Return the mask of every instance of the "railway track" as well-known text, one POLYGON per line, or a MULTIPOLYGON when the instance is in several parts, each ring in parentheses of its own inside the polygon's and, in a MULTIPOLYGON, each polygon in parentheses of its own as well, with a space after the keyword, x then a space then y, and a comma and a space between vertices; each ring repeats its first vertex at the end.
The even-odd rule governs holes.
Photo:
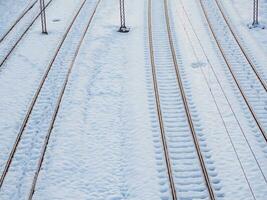
POLYGON ((0 40, 0 44, 7 36, 14 28, 23 18, 30 10, 34 7, 38 0, 35 0, 29 7, 27 4, 27 6, 15 21, 8 29, 1 37, 0 40))
POLYGON ((16 183, 15 186, 10 181, 14 176, 18 180, 29 182, 29 178, 32 182, 31 187, 25 183, 27 187, 23 186, 23 190, 25 194, 29 190, 28 200, 32 199, 34 194, 36 185, 46 152, 49 141, 65 90, 73 67, 79 51, 101 0, 98 0, 94 2, 84 0, 81 4, 77 12, 66 31, 59 45, 44 74, 37 90, 29 107, 23 122, 1 176, 0 183, 0 196, 9 196, 22 184, 16 183), (22 169, 17 166, 23 166, 22 169), (88 20, 83 20, 88 17, 88 20))
MULTIPOLYGON (((255 186, 253 186, 253 180, 251 180, 250 176, 246 167, 245 162, 242 158, 242 154, 245 152, 247 153, 246 160, 251 160, 250 162, 255 164, 253 171, 257 168, 258 172, 258 180, 262 181, 262 185, 266 184, 267 180, 264 172, 265 168, 262 161, 258 161, 258 159, 255 150, 251 145, 246 132, 248 132, 242 125, 235 112, 217 75, 214 69, 215 68, 209 59, 201 40, 198 35, 198 31, 194 27, 192 22, 190 18, 190 15, 186 9, 182 0, 180 0, 179 3, 180 10, 177 12, 181 21, 188 40, 193 51, 194 56, 199 64, 201 61, 198 50, 202 51, 202 55, 204 56, 207 63, 210 68, 213 75, 219 87, 219 88, 214 89, 214 81, 211 85, 208 80, 211 79, 211 74, 207 74, 205 67, 200 67, 199 71, 202 75, 208 87, 217 110, 223 122, 224 128, 235 153, 237 159, 246 181, 249 187, 250 192, 254 200, 257 198, 254 192, 255 186), (234 119, 231 121, 231 125, 236 123, 236 129, 234 130, 229 129, 229 124, 224 118, 225 111, 220 104, 220 100, 217 99, 216 96, 223 96, 230 109, 231 114, 232 114, 234 119), (244 139, 244 143, 241 144, 247 148, 245 151, 240 149, 239 145, 235 141, 234 136, 236 136, 239 131, 235 132, 239 128, 241 135, 244 139), (194 45, 197 43, 199 44, 200 49, 194 45), (182 12, 184 13, 184 17, 180 17, 182 12), (221 89, 221 94, 216 93, 221 89), (195 39, 193 42, 193 37, 195 39), (191 31, 188 30, 191 29, 191 31)), ((239 138, 238 143, 243 139, 239 138)))
POLYGON ((243 99, 258 127, 260 131, 266 142, 267 142, 267 136, 266 132, 267 128, 267 101, 266 82, 257 70, 255 65, 253 63, 243 47, 236 34, 232 28, 227 18, 224 14, 217 0, 213 1, 205 0, 199 0, 202 9, 208 25, 212 35, 216 43, 234 81, 243 99), (211 1, 213 3, 206 4, 211 1))
POLYGON ((226 16, 224 11, 223 8, 218 0, 215 0, 216 4, 218 7, 220 11, 220 12, 224 19, 227 25, 227 26, 235 39, 236 42, 243 54, 250 66, 254 72, 257 78, 261 84, 262 86, 265 90, 267 93, 267 86, 266 79, 264 79, 262 75, 258 70, 256 66, 253 62, 246 50, 243 46, 241 41, 240 41, 239 37, 236 33, 236 32, 232 26, 227 16, 226 16))
POLYGON ((191 115, 180 72, 175 49, 173 42, 168 10, 168 0, 153 2, 149 0, 148 9, 148 23, 149 35, 150 57, 151 63, 155 97, 162 142, 168 174, 172 199, 185 198, 191 199, 198 198, 210 199, 214 200, 216 197, 208 172, 195 129, 191 115), (191 185, 190 189, 186 185, 191 185))
MULTIPOLYGON (((32 15, 34 16, 30 15, 30 12, 36 5, 37 1, 35 1, 29 8, 24 11, 9 29, 3 36, 0 41, 0 68, 2 68, 4 64, 17 46, 39 17, 41 13, 38 8, 38 12, 34 9, 33 13, 35 11, 37 12, 32 15), (18 26, 21 23, 20 27, 16 29, 14 28, 18 26), (27 18, 25 22, 24 22, 23 18, 27 18), (29 16, 30 20, 31 21, 27 21, 28 19, 29 16), (28 17, 25 16, 29 15, 28 17)), ((51 4, 53 0, 49 0, 46 4, 45 7, 46 8, 51 4)))

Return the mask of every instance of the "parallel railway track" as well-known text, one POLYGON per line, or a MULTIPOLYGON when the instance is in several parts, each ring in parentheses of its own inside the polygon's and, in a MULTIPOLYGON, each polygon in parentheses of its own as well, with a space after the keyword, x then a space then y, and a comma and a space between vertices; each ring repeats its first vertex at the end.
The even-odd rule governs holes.
MULTIPOLYGON (((173 41, 168 10, 168 1, 164 0, 163 4, 164 14, 163 13, 165 20, 166 28, 159 27, 158 33, 153 26, 159 26, 161 20, 157 19, 157 25, 153 24, 152 0, 149 0, 148 11, 148 21, 149 37, 150 55, 155 97, 162 142, 168 174, 172 199, 177 200, 179 195, 187 195, 186 198, 195 198, 189 194, 183 194, 183 188, 177 189, 176 181, 174 177, 179 177, 179 170, 176 161, 183 163, 183 157, 172 152, 184 151, 185 146, 178 143, 181 141, 173 141, 180 137, 181 139, 187 141, 189 146, 193 148, 189 150, 191 154, 194 150, 195 156, 190 155, 194 163, 198 164, 202 175, 200 176, 206 188, 201 190, 207 191, 207 199, 215 200, 216 196, 214 192, 205 162, 194 126, 183 84, 176 55, 176 53, 173 41), (172 104, 177 106, 176 109, 181 109, 177 112, 177 116, 173 117, 175 112, 170 111, 170 105, 174 100, 167 101, 169 95, 170 95, 172 99, 180 98, 172 104), (160 41, 161 32, 162 28, 166 30, 165 41, 160 41), (184 124, 177 125, 171 125, 169 120, 174 118, 178 121, 175 123, 184 122, 184 124), (178 128, 173 134, 170 133, 174 126, 178 128), (187 136, 191 136, 191 141, 188 140, 187 136), (180 160, 174 160, 178 156, 180 160), (170 92, 169 94, 166 88, 167 87, 170 92), (168 115, 172 115, 169 119, 168 115), (181 194, 177 191, 182 191, 181 194), (156 48, 162 48, 159 50, 156 48)), ((183 169, 188 173, 192 171, 183 169)), ((194 169, 194 173, 198 170, 194 169)), ((182 181, 186 181, 185 177, 182 181)), ((160 8, 154 8, 158 10, 160 8)))
POLYGON ((267 102, 266 81, 262 77, 258 71, 243 47, 236 34, 232 28, 229 22, 217 0, 214 0, 215 8, 212 13, 216 13, 216 9, 221 13, 218 13, 223 17, 209 17, 211 10, 208 14, 207 7, 208 5, 205 6, 205 2, 208 0, 199 0, 202 9, 207 22, 209 28, 214 39, 234 81, 244 101, 257 125, 265 141, 267 142, 267 135, 266 131, 267 125, 267 102), (220 25, 220 27, 218 27, 221 22, 224 26, 220 25), (216 20, 216 24, 214 21, 211 20, 216 20), (219 22, 218 20, 224 20, 219 22), (221 28, 225 26, 225 29, 221 28))
POLYGON ((165 133, 161 108, 160 102, 159 91, 157 82, 156 71, 156 66, 154 57, 153 42, 152 23, 152 10, 151 1, 153 0, 149 0, 148 3, 148 20, 149 38, 150 56, 152 71, 153 80, 156 103, 158 116, 160 128, 162 144, 163 144, 164 154, 165 159, 168 173, 168 179, 169 177, 171 191, 172 197, 173 200, 178 200, 177 196, 176 189, 174 181, 170 158, 169 153, 168 146, 165 133))
MULTIPOLYGON (((35 5, 38 2, 36 2, 24 12, 22 14, 10 28, 4 35, 1 39, 0 44, 0 48, 3 49, 0 55, 0 69, 2 68, 4 64, 13 52, 20 42, 24 37, 36 21, 39 17, 41 14, 42 13, 38 10, 37 14, 34 17, 27 25, 25 29, 21 31, 18 35, 16 35, 18 31, 15 30, 15 28, 23 19, 35 5), (13 38, 5 44, 5 40, 14 32, 16 38, 13 41, 13 38)), ((51 4, 53 0, 50 0, 46 3, 45 8, 45 9, 51 4)))
MULTIPOLYGON (((229 99, 226 94, 225 90, 222 85, 219 79, 217 74, 214 69, 215 68, 209 59, 207 54, 205 50, 205 46, 203 45, 201 40, 198 35, 198 33, 193 24, 190 18, 190 15, 186 9, 182 0, 180 0, 179 3, 181 7, 183 14, 184 12, 185 20, 183 17, 179 16, 182 22, 183 28, 186 33, 187 38, 193 51, 193 53, 199 64, 201 61, 200 57, 198 56, 197 47, 195 47, 195 42, 197 41, 209 67, 210 67, 213 74, 219 87, 219 91, 220 89, 236 121, 237 125, 245 139, 246 143, 259 171, 262 176, 262 180, 267 183, 266 177, 263 169, 257 158, 256 154, 253 149, 246 135, 246 130, 242 127, 241 123, 236 114, 231 104, 229 99), (193 41, 192 37, 196 39, 196 41, 193 41), (189 32, 191 32, 191 37, 189 32), (191 31, 188 30, 191 29, 191 31)), ((233 137, 233 131, 228 130, 227 124, 223 118, 223 114, 219 105, 216 99, 215 94, 212 90, 213 85, 209 84, 210 74, 205 73, 205 67, 200 67, 200 71, 205 80, 206 83, 210 91, 213 100, 216 106, 218 112, 222 120, 229 139, 232 146, 236 155, 238 161, 250 190, 253 198, 256 199, 255 195, 248 177, 249 177, 244 169, 244 165, 241 158, 240 153, 234 142, 233 137)), ((235 123, 234 121, 230 123, 235 123)))
MULTIPOLYGON (((90 5, 94 3, 84 0, 83 0, 73 19, 67 29, 61 41, 43 76, 36 92, 29 107, 14 144, 0 179, 0 195, 3 190, 3 188, 10 169, 15 158, 21 141, 31 130, 32 123, 37 119, 36 117, 40 116, 39 112, 46 112, 42 110, 51 104, 47 100, 52 99, 56 100, 52 104, 53 107, 48 112, 49 116, 47 117, 49 121, 44 120, 37 126, 36 131, 41 130, 43 133, 27 137, 40 137, 37 139, 31 138, 31 140, 37 140, 38 145, 36 144, 40 151, 40 152, 34 173, 32 172, 34 175, 28 198, 30 200, 33 198, 38 177, 42 166, 54 125, 64 94, 71 73, 76 59, 78 55, 79 51, 94 17, 101 0, 97 0, 95 5, 90 5), (50 93, 45 92, 51 87, 47 82, 49 82, 48 78, 52 79, 53 75, 59 82, 51 84, 56 84, 55 89, 57 96, 52 98, 50 93), (66 40, 71 40, 69 35, 73 34, 79 30, 80 38, 74 37, 75 42, 71 42, 74 47, 70 51, 63 45, 68 41, 66 40), (88 8, 92 9, 90 16, 83 28, 78 24, 77 20, 83 21, 83 17, 86 17, 88 12, 88 8), (64 58, 70 56, 70 59, 66 61, 69 66, 65 67, 60 59, 64 58), (63 73, 58 75, 58 74, 55 68, 59 68, 58 71, 63 73), (64 51, 69 51, 66 55, 64 51), (62 50, 64 48, 67 50, 62 50)), ((33 151, 30 148, 29 151, 33 151)))
POLYGON ((101 0, 98 0, 98 1, 88 22, 85 29, 84 30, 81 38, 76 49, 75 53, 68 70, 67 75, 64 81, 63 86, 60 92, 56 105, 56 107, 53 113, 52 119, 49 126, 42 149, 40 158, 38 162, 37 170, 36 170, 34 178, 28 200, 32 200, 33 196, 35 191, 36 185, 38 178, 43 162, 46 152, 49 141, 56 119, 62 100, 69 78, 73 68, 74 64, 79 52, 81 46, 83 42, 88 30, 90 26, 97 9, 99 4, 101 0))
POLYGON ((266 81, 258 71, 257 67, 255 65, 250 57, 243 46, 240 40, 238 35, 237 35, 230 22, 228 18, 225 14, 223 9, 219 1, 217 0, 215 0, 216 3, 230 31, 235 39, 236 42, 243 54, 247 61, 257 77, 257 78, 266 92, 267 92, 267 85, 266 81))
POLYGON ((1 37, 0 40, 0 44, 7 36, 15 27, 24 17, 30 10, 34 7, 38 0, 35 0, 31 5, 26 7, 23 11, 15 21, 8 29, 1 37))

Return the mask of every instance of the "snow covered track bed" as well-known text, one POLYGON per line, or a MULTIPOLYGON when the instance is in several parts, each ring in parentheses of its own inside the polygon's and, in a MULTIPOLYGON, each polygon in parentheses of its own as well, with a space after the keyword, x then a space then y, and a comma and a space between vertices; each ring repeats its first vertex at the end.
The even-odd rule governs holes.
POLYGON ((253 70, 258 79, 265 90, 267 93, 267 87, 266 80, 267 82, 266 73, 267 73, 266 70, 264 70, 263 66, 256 65, 252 62, 257 62, 257 60, 255 59, 254 60, 250 58, 251 57, 253 56, 248 54, 251 53, 247 48, 243 47, 243 45, 245 46, 241 39, 239 39, 239 36, 234 28, 232 24, 226 15, 224 10, 219 1, 217 0, 215 0, 216 3, 228 27, 234 38, 236 42, 243 54, 249 64, 253 70))
MULTIPOLYGON (((6 33, 1 36, 0 43, 0 68, 3 67, 5 62, 12 53, 14 50, 36 21, 40 15, 40 11, 38 5, 35 1, 30 7, 25 9, 26 11, 23 12, 14 23, 7 31, 6 33)), ((53 0, 47 0, 46 4, 46 8, 51 4, 53 0)))
POLYGON ((175 48, 173 43, 168 11, 168 0, 154 1, 149 0, 149 36, 151 63, 157 109, 162 138, 162 141, 168 174, 170 189, 172 195, 172 199, 217 199, 216 191, 220 191, 220 187, 214 187, 214 184, 218 184, 217 180, 213 182, 210 180, 216 179, 216 173, 209 174, 210 171, 214 171, 214 167, 211 162, 207 162, 210 158, 204 158, 201 145, 200 146, 198 135, 201 131, 199 123, 195 122, 191 115, 190 107, 188 102, 192 103, 189 96, 185 93, 184 86, 188 88, 182 77, 184 73, 180 71, 177 59, 175 48))
POLYGON ((26 6, 26 7, 18 17, 10 26, 11 27, 4 27, 1 34, 0 35, 0 44, 5 38, 14 28, 25 16, 28 13, 33 9, 38 0, 35 0, 34 2, 29 5, 26 6))
POLYGON ((230 89, 231 82, 229 83, 224 71, 225 64, 219 64, 223 59, 218 59, 222 55, 214 51, 214 43, 210 39, 210 31, 206 26, 206 20, 201 9, 199 4, 184 0, 172 2, 173 12, 172 13, 173 25, 177 33, 180 37, 175 37, 183 46, 182 58, 186 63, 185 71, 190 74, 189 79, 192 85, 193 91, 193 95, 197 100, 197 106, 205 127, 203 131, 206 136, 207 140, 212 152, 217 152, 212 155, 220 177, 224 199, 265 199, 266 189, 266 143, 263 137, 253 119, 247 116, 248 111, 246 106, 242 105, 243 99, 239 100, 236 96, 240 92, 230 89), (204 16, 200 19, 197 13, 204 16), (205 83, 204 85, 198 83, 205 83))
POLYGON ((212 33, 221 53, 230 72, 225 72, 231 75, 252 115, 260 130, 266 142, 267 142, 267 95, 266 80, 264 69, 265 66, 254 65, 249 57, 246 53, 234 32, 229 25, 230 24, 227 20, 221 9, 220 4, 215 0, 200 0, 201 8, 202 8, 212 33))
POLYGON ((63 37, 63 38, 42 79, 39 87, 30 106, 14 145, 1 176, 0 189, 0 195, 1 199, 17 199, 29 195, 28 199, 32 199, 38 177, 46 151, 47 144, 48 144, 53 126, 68 80, 70 74, 81 45, 93 18, 100 1, 90 1, 84 0, 63 37), (28 164, 22 164, 26 162, 28 164), (19 192, 13 192, 19 190, 19 192))
POLYGON ((162 200, 266 200, 267 192, 267 142, 266 138, 267 120, 266 67, 261 57, 266 57, 254 52, 256 45, 250 45, 252 40, 243 41, 250 36, 231 26, 234 11, 224 10, 225 2, 215 0, 125 0, 126 25, 130 31, 126 33, 119 32, 120 8, 118 0, 45 0, 48 34, 41 34, 39 0, 0 0, 0 11, 4 13, 0 20, 0 195, 0 200, 162 200))

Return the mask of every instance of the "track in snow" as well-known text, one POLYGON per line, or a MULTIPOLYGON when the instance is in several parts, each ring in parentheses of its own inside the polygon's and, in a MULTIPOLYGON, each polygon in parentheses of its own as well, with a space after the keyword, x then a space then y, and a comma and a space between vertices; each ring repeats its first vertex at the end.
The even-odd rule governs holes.
POLYGON ((168 11, 168 1, 149 1, 148 11, 149 15, 148 19, 149 35, 150 53, 155 96, 162 141, 172 197, 175 200, 179 198, 186 199, 217 199, 215 195, 206 164, 203 157, 191 115, 180 72, 173 43, 168 11))
POLYGON ((31 11, 34 6, 37 2, 39 0, 35 0, 29 7, 27 4, 27 6, 15 21, 1 37, 0 40, 0 44, 7 36, 14 28, 25 16, 27 13, 31 11))
POLYGON ((56 52, 49 65, 34 96, 30 106, 23 122, 12 150, 11 151, 0 180, 0 197, 4 199, 10 199, 16 189, 22 190, 26 193, 28 189, 30 190, 28 200, 32 199, 40 170, 45 156, 46 150, 63 96, 76 58, 83 41, 92 21, 101 0, 99 0, 94 3, 84 0, 65 33, 58 47, 56 52), (25 184, 25 181, 30 179, 31 186, 25 184), (11 189, 15 181, 15 188, 11 189), (87 10, 91 11, 90 17, 87 10), (83 18, 88 18, 89 17, 88 22, 83 18), (22 166, 23 170, 18 166, 22 166))
POLYGON ((262 86, 265 90, 267 92, 266 76, 264 79, 264 72, 261 70, 256 68, 258 67, 255 65, 250 57, 247 52, 245 48, 243 47, 241 42, 236 32, 232 26, 230 21, 226 15, 223 9, 223 8, 220 3, 219 0, 215 0, 216 4, 218 7, 228 27, 234 38, 236 42, 243 54, 249 64, 251 68, 254 72, 258 80, 261 84, 262 86))
MULTIPOLYGON (((0 41, 0 68, 2 68, 4 64, 9 57, 17 46, 33 25, 39 17, 41 13, 39 9, 38 8, 34 9, 36 7, 38 7, 36 3, 38 2, 36 0, 29 8, 24 11, 9 29, 3 36, 0 41)), ((45 8, 46 8, 51 4, 53 0, 50 0, 46 3, 45 8)))
POLYGON ((242 46, 230 24, 223 12, 217 0, 200 0, 201 7, 208 23, 208 25, 219 49, 228 68, 242 96, 261 132, 266 142, 267 142, 267 136, 266 132, 267 128, 267 100, 266 79, 263 79, 264 73, 259 73, 256 67, 252 62, 250 58, 242 46))
MULTIPOLYGON (((214 84, 209 84, 210 74, 205 74, 207 73, 205 67, 200 67, 200 71, 205 80, 217 109, 223 122, 225 130, 228 136, 230 142, 233 148, 240 166, 253 198, 257 199, 254 191, 255 187, 255 181, 251 180, 251 176, 249 171, 253 171, 259 173, 256 175, 260 183, 262 180, 262 185, 267 184, 266 177, 264 171, 264 166, 261 161, 258 160, 257 155, 253 146, 251 145, 246 132, 247 132, 241 124, 240 119, 238 119, 237 115, 234 110, 214 69, 215 68, 209 59, 206 52, 205 53, 205 48, 202 44, 201 40, 198 35, 197 31, 194 27, 190 18, 190 14, 185 10, 184 3, 180 0, 179 2, 181 9, 184 14, 185 18, 179 16, 182 22, 183 28, 186 33, 187 38, 193 51, 195 57, 199 63, 201 62, 197 51, 202 51, 207 63, 208 63, 219 87, 216 91, 213 91, 214 84), (239 137, 244 137, 239 139, 239 141, 244 140, 243 146, 247 149, 245 151, 240 149, 239 145, 235 142, 237 134, 233 130, 229 129, 228 124, 222 116, 226 114, 223 108, 222 109, 223 105, 220 105, 220 100, 218 100, 216 96, 217 90, 222 90, 222 95, 225 99, 229 107, 234 119, 231 122, 232 126, 234 124, 236 125, 231 128, 237 127, 234 129, 239 129, 241 134, 239 137), (250 160, 252 166, 248 167, 242 157, 242 153, 246 153, 247 157, 246 161, 250 160), (199 43, 200 49, 196 45, 194 44, 199 43), (192 38, 197 39, 194 42, 192 38), (185 21, 188 21, 187 24, 186 26, 185 21), (188 30, 190 28, 192 32, 188 30)), ((178 10, 177 13, 180 14, 178 10)))

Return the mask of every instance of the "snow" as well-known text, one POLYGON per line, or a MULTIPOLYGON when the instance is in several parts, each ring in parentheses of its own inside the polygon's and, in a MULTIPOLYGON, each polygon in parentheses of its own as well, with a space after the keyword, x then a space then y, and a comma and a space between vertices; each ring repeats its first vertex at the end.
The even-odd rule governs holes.
MULTIPOLYGON (((266 154, 260 149, 255 149, 257 141, 251 135, 258 133, 258 138, 261 134, 247 126, 248 123, 246 117, 241 115, 243 109, 242 107, 238 110, 232 110, 232 108, 236 109, 241 106, 235 101, 233 90, 229 88, 229 84, 227 80, 219 80, 223 87, 219 86, 211 67, 215 67, 215 72, 220 79, 223 77, 224 72, 218 69, 219 66, 226 68, 216 59, 217 55, 213 55, 214 51, 206 28, 202 21, 206 22, 202 13, 202 18, 194 17, 193 13, 202 12, 199 5, 190 3, 183 1, 184 7, 190 17, 191 21, 190 23, 182 8, 181 4, 176 3, 176 15, 178 15, 183 19, 181 23, 177 20, 175 24, 181 24, 177 27, 177 31, 182 32, 187 31, 192 41, 188 41, 188 37, 180 38, 179 41, 185 49, 187 45, 188 47, 184 53, 187 58, 182 59, 190 61, 187 65, 192 67, 185 68, 188 72, 192 85, 194 97, 200 105, 196 105, 200 112, 201 118, 205 124, 203 132, 211 149, 213 161, 217 169, 219 178, 223 186, 222 189, 225 199, 254 199, 249 189, 245 175, 249 177, 248 182, 252 185, 254 193, 258 193, 257 199, 264 199, 266 194, 264 180, 266 169, 266 154), (192 29, 191 24, 198 29, 195 32, 200 39, 203 49, 197 44, 199 42, 192 29), (244 137, 243 133, 249 138, 249 144, 244 137), (206 83, 204 87, 198 84, 201 82, 206 83), (252 146, 253 152, 250 150, 248 145, 252 146), (194 43, 195 52, 191 49, 194 43), (259 166, 255 160, 261 161, 259 166), (249 166, 246 162, 250 159, 249 166), (252 140, 255 143, 251 144, 252 140), (256 172, 260 174, 255 175, 256 172), (241 124, 242 130, 239 124, 241 124), (256 179, 251 177, 257 177, 256 179)), ((173 19, 178 19, 178 17, 173 17, 173 19)), ((187 35, 181 33, 178 35, 187 35)))
MULTIPOLYGON (((139 199, 172 200, 162 143, 152 78, 148 34, 148 0, 126 1, 126 25, 130 27, 130 33, 119 33, 119 9, 118 0, 101 0, 75 60, 50 138, 33 197, 36 200, 54 199, 59 200, 77 199, 104 200, 139 199)), ((265 200, 267 195, 267 145, 230 73, 209 29, 198 0, 168 0, 171 30, 179 68, 190 111, 200 147, 217 200, 265 200)), ((33 97, 62 38, 83 0, 53 0, 47 9, 48 35, 41 35, 40 18, 35 22, 0 69, 0 175, 3 170, 33 97)), ((152 29, 156 69, 163 120, 178 199, 184 200, 199 199, 209 199, 208 191, 206 186, 192 138, 178 85, 167 33, 163 0, 152 0, 152 29)), ((84 30, 98 0, 87 0, 82 9, 54 61, 38 97, 0 192, 0 199, 7 200, 27 199, 29 194, 38 163, 41 151, 60 92, 84 30)), ((249 29, 251 1, 219 0, 220 4, 243 45, 265 81, 267 76, 267 53, 266 29, 249 29)), ((232 39, 217 8, 214 0, 202 0, 214 25, 224 49, 232 56, 231 63, 238 69, 246 65, 244 59, 240 62, 240 51, 231 43, 232 39)), ((243 86, 253 85, 259 89, 249 88, 246 92, 252 105, 264 126, 265 132, 267 125, 267 105, 266 92, 259 87, 252 70, 245 68, 242 72, 237 72, 243 86)), ((23 11, 32 4, 34 0, 0 1, 0 38, 23 11)), ((37 3, 0 45, 0 63, 39 8, 37 3)), ((267 24, 266 6, 267 2, 263 0, 260 4, 260 24, 267 24)))
MULTIPOLYGON (((151 139, 148 114, 145 109, 136 102, 146 101, 146 96, 136 97, 136 91, 144 90, 144 85, 132 85, 132 83, 139 82, 144 83, 144 77, 135 77, 134 74, 144 74, 142 66, 144 61, 142 52, 138 53, 131 51, 135 48, 143 48, 143 42, 142 38, 143 32, 139 23, 133 22, 131 28, 134 34, 124 35, 117 33, 117 27, 111 25, 117 22, 117 13, 112 12, 117 4, 111 1, 101 2, 93 23, 87 35, 75 64, 74 69, 55 127, 49 149, 34 199, 111 199, 126 199, 158 198, 157 191, 158 187, 151 139), (142 143, 151 144, 146 147, 139 143, 142 136, 142 143), (132 57, 134 52, 135 60, 125 59, 132 57), (104 18, 108 13, 112 13, 108 18, 104 18), (124 53, 127 46, 130 50, 124 53), (115 60, 113 55, 117 55, 115 60), (59 173, 62 169, 64 173, 59 173), (143 188, 144 183, 147 187, 143 188), (79 143, 83 145, 75 145, 79 143)), ((133 6, 142 6, 142 1, 131 4, 133 6)), ((134 17, 133 13, 129 13, 129 21, 134 17)), ((140 20, 143 20, 142 14, 144 10, 140 10, 140 20)))
MULTIPOLYGON (((230 0, 226 1, 220 1, 223 6, 224 6, 227 13, 231 14, 233 23, 239 31, 240 36, 244 38, 244 42, 246 43, 248 39, 253 41, 248 44, 253 46, 252 50, 259 52, 262 50, 266 53, 267 47, 267 41, 265 36, 267 32, 267 29, 258 28, 250 29, 249 30, 248 25, 252 23, 252 14, 253 2, 249 0, 243 0, 241 6, 239 1, 235 0, 230 0)), ((265 0, 261 0, 263 1, 259 1, 259 21, 260 25, 266 27, 267 23, 267 13, 266 15, 267 1, 265 0)), ((254 56, 258 54, 259 53, 255 53, 254 56)))
POLYGON ((20 13, 22 13, 30 6, 33 1, 23 0, 10 0, 6 1, 1 1, 0 4, 0 11, 1 15, 0 22, 1 26, 0 27, 0 39, 5 34, 8 29, 9 28, 11 27, 13 22, 15 22, 18 17, 19 17, 20 13))
MULTIPOLYGON (((233 2, 229 1, 219 1, 220 4, 226 15, 230 21, 231 25, 242 43, 244 50, 249 54, 252 61, 253 61, 261 75, 266 82, 267 78, 267 71, 266 64, 267 42, 265 37, 267 29, 255 28, 249 29, 247 25, 251 24, 252 18, 251 14, 252 8, 252 2, 244 0, 243 6, 239 6, 238 2, 234 1, 233 2), (246 12, 249 10, 251 12, 246 12)), ((266 15, 264 11, 267 8, 266 1, 260 1, 259 16, 259 21, 260 25, 264 25, 267 21, 266 20, 266 15)))
MULTIPOLYGON (((175 71, 174 65, 171 61, 172 55, 169 48, 160 48, 161 46, 168 45, 168 38, 166 26, 163 1, 159 3, 152 2, 152 8, 153 42, 154 49, 156 70, 162 114, 166 138, 168 143, 169 153, 172 160, 172 165, 174 180, 178 196, 182 199, 209 199, 208 193, 202 173, 200 165, 194 145, 194 143, 190 131, 185 112, 183 108, 183 102, 180 94, 175 71)), ((198 122, 195 128, 201 133, 201 126, 198 122)), ((198 116, 197 112, 192 110, 192 112, 196 119, 198 116)), ((213 168, 212 163, 209 163, 208 168, 213 168)), ((185 88, 190 87, 185 83, 185 88)), ((206 145, 204 140, 201 144, 206 145)), ((181 71, 182 75, 185 72, 181 71)), ((210 152, 207 149, 207 154, 210 152)), ((214 175, 216 179, 216 172, 214 175)), ((220 186, 219 188, 215 190, 220 190, 220 186)))

